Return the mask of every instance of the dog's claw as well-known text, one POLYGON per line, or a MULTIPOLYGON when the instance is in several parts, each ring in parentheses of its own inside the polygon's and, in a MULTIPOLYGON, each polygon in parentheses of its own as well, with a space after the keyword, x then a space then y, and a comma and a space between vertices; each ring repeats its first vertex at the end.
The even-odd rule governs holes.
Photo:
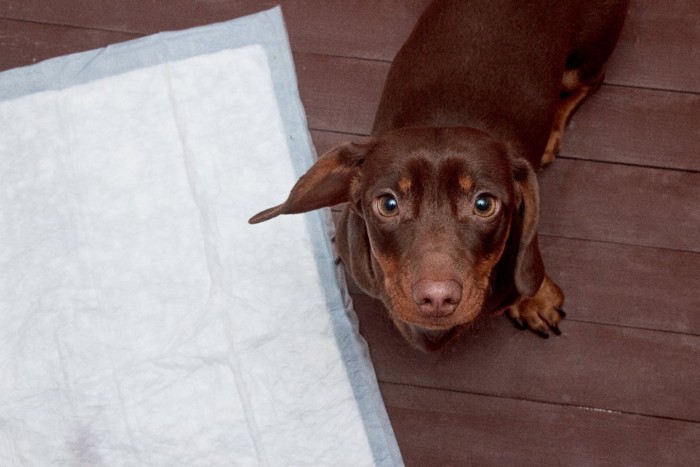
POLYGON ((528 329, 527 323, 518 318, 512 318, 512 321, 515 327, 520 330, 524 330, 528 329))
POLYGON ((564 318, 565 314, 561 307, 563 302, 564 297, 559 287, 555 284, 546 276, 536 296, 523 298, 510 306, 506 309, 507 315, 512 321, 517 329, 522 330, 529 329, 542 338, 548 338, 552 334, 559 337, 562 333, 558 326, 559 322, 564 318))

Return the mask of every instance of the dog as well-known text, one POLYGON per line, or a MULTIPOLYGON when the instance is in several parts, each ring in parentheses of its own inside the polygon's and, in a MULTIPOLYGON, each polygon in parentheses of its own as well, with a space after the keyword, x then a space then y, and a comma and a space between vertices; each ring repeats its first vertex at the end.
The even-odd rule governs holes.
POLYGON ((284 203, 253 216, 250 223, 263 222, 281 214, 294 214, 343 203, 336 233, 337 253, 358 286, 371 296, 381 299, 399 331, 415 347, 424 351, 438 350, 481 317, 505 312, 521 330, 529 328, 541 336, 559 335, 564 294, 546 273, 538 245, 537 228, 539 212, 537 172, 555 159, 566 124, 579 104, 602 84, 605 65, 618 39, 627 7, 627 0, 530 0, 435 0, 427 7, 389 70, 370 138, 343 144, 327 152, 299 179, 284 203))

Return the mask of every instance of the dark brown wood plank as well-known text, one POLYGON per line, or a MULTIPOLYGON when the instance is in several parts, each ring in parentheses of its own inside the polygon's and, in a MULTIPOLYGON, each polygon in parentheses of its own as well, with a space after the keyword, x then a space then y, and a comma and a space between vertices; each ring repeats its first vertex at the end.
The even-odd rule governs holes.
POLYGON ((0 71, 30 64, 50 58, 58 56, 102 47, 134 38, 134 34, 67 27, 63 26, 39 24, 0 19, 0 71))
POLYGON ((152 1, 124 0, 117 2, 102 0, 45 1, 39 0, 16 1, 8 0, 0 4, 0 17, 36 22, 69 26, 87 29, 100 29, 142 35, 166 30, 179 29, 220 21, 270 8, 278 3, 267 0, 225 2, 194 2, 190 0, 152 1))
POLYGON ((348 134, 311 129, 310 132, 317 155, 320 156, 337 145, 350 141, 356 141, 362 139, 361 135, 348 134))
POLYGON ((556 161, 540 175, 541 203, 540 233, 556 236, 661 248, 700 252, 700 208, 700 173, 682 172, 676 171, 561 159, 556 161))
POLYGON ((700 5, 696 0, 668 0, 661 5, 639 0, 632 0, 618 46, 611 59, 606 77, 606 82, 623 85, 682 91, 700 92, 700 5))
POLYGON ((565 307, 571 320, 700 335, 700 295, 697 291, 700 278, 700 255, 696 253, 542 236, 540 242, 542 253, 548 272, 563 289, 566 297, 565 307))
POLYGON ((448 348, 436 353, 424 354, 412 349, 391 325, 380 303, 365 296, 354 294, 353 299, 360 322, 361 332, 368 342, 378 378, 382 382, 568 405, 700 422, 700 406, 692 395, 700 385, 700 336, 694 336, 566 321, 561 326, 564 335, 544 340, 531 333, 517 330, 504 317, 493 317, 480 330, 465 335, 448 348))
POLYGON ((530 465, 534 466, 551 465, 694 465, 700 457, 700 424, 549 404, 411 387, 385 383, 380 386, 406 466, 453 465, 530 465))
POLYGON ((323 130, 354 134, 368 135, 371 130, 382 89, 389 67, 387 63, 310 54, 295 54, 294 58, 298 77, 300 95, 307 114, 309 127, 314 130, 323 130))
MULTIPOLYGON (((108 0, 74 0, 70 2, 47 2, 40 0, 8 0, 0 4, 0 17, 143 34, 165 30, 180 29, 233 18, 281 4, 284 12, 293 49, 298 52, 304 52, 390 61, 408 35, 428 0, 390 0, 379 2, 364 0, 343 0, 320 2, 300 0, 241 0, 234 2, 198 2, 193 4, 190 0, 149 1, 129 0, 115 2, 108 0)), ((696 0, 675 0, 664 3, 664 8, 654 8, 640 0, 633 0, 618 48, 612 59, 607 82, 632 86, 700 92, 700 56, 697 52, 700 43, 699 8, 696 0)))
POLYGON ((561 156, 575 158, 700 171, 700 159, 697 146, 700 139, 700 94, 677 93, 638 89, 604 86, 602 90, 584 103, 574 116, 565 135, 561 156))
POLYGON ((124 0, 117 2, 106 0, 72 0, 68 2, 47 2, 40 0, 8 0, 0 4, 0 17, 67 25, 85 28, 113 30, 141 34, 148 34, 165 30, 180 29, 230 19, 270 8, 278 4, 282 7, 294 51, 390 61, 408 35, 420 13, 430 0, 386 0, 379 2, 368 0, 343 0, 316 2, 305 0, 238 0, 234 2, 193 2, 189 0, 162 0, 158 1, 124 0))
POLYGON ((360 58, 370 60, 391 61, 410 33, 418 18, 430 0, 384 0, 380 2, 369 0, 340 0, 317 2, 305 0, 280 0, 288 27, 291 45, 294 51, 309 53, 360 58))

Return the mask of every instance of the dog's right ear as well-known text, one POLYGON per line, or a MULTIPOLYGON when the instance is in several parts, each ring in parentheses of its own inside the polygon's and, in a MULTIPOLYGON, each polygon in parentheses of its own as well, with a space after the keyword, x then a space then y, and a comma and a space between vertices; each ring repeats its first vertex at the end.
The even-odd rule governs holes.
POLYGON ((537 235, 537 228, 539 216, 539 191, 536 175, 530 164, 523 160, 516 160, 512 163, 520 205, 516 214, 520 217, 519 222, 521 226, 519 251, 517 255, 514 274, 514 279, 516 287, 523 296, 534 297, 544 279, 544 266, 539 249, 537 235))
POLYGON ((367 154, 376 144, 376 140, 370 139, 361 143, 346 143, 336 147, 322 156, 318 160, 297 182, 291 191, 286 201, 281 205, 262 211, 251 218, 248 223, 255 224, 268 220, 282 214, 292 214, 301 213, 349 201, 351 184, 354 178, 360 174, 362 164, 367 154))

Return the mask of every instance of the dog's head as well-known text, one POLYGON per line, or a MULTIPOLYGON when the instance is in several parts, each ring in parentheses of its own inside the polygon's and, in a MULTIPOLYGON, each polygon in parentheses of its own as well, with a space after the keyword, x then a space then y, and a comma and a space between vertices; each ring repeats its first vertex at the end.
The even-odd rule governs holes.
POLYGON ((477 130, 462 128, 396 130, 358 144, 348 142, 323 155, 296 184, 285 203, 262 212, 252 218, 251 223, 261 222, 281 214, 298 213, 346 202, 346 214, 338 229, 338 249, 351 274, 365 291, 382 299, 400 331, 415 346, 424 350, 436 350, 483 313, 497 309, 518 296, 534 296, 543 279, 544 271, 537 244, 538 194, 536 177, 530 165, 509 148, 477 130))

